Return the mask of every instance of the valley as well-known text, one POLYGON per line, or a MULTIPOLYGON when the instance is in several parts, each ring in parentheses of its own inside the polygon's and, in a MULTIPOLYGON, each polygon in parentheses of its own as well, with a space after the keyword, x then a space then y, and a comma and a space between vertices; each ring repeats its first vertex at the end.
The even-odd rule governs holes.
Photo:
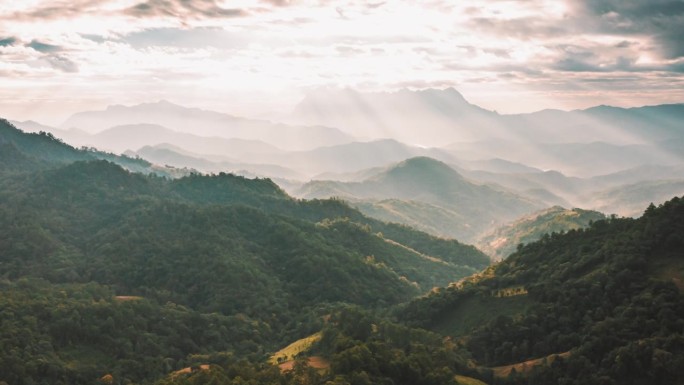
MULTIPOLYGON (((662 144, 682 139, 671 124, 652 137, 642 135, 655 108, 640 112, 613 110, 640 143, 586 141, 567 124, 555 139, 543 135, 522 145, 492 131, 472 142, 454 142, 432 147, 401 142, 398 138, 366 137, 329 127, 335 120, 288 124, 241 118, 162 102, 76 114, 58 129, 32 122, 0 121, 0 256, 3 326, 0 380, 13 384, 175 384, 338 384, 402 383, 421 384, 542 384, 562 379, 568 383, 600 383, 604 380, 664 383, 680 379, 683 353, 681 236, 684 157, 662 144)), ((394 94, 379 111, 442 94, 443 107, 465 114, 424 117, 437 125, 433 138, 449 140, 445 119, 461 125, 484 119, 535 138, 540 122, 521 129, 520 121, 545 122, 556 114, 580 124, 597 110, 504 117, 470 104, 453 90, 394 94)), ((669 107, 665 120, 678 118, 679 108, 669 107)), ((303 107, 294 112, 313 120, 303 107)))

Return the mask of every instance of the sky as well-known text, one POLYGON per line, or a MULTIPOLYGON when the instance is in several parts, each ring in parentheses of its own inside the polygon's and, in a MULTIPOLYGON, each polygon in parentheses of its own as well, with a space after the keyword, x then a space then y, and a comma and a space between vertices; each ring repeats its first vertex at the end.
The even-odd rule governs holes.
POLYGON ((321 88, 350 88, 360 91, 391 92, 403 89, 456 88, 472 103, 503 113, 530 112, 547 108, 574 109, 597 105, 634 106, 684 102, 684 0, 504 0, 346 1, 324 0, 0 0, 0 117, 58 125, 74 112, 104 108, 115 103, 128 105, 161 100, 249 117, 284 117, 308 92, 321 88))

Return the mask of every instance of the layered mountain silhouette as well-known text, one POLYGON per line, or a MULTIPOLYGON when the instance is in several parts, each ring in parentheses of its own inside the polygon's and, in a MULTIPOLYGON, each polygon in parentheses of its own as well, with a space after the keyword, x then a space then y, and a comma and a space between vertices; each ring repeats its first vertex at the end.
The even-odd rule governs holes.
POLYGON ((405 142, 437 147, 441 147, 453 142, 468 142, 494 139, 507 142, 544 143, 585 143, 601 141, 617 144, 658 144, 662 150, 666 142, 675 139, 680 143, 684 135, 681 130, 681 122, 684 117, 684 104, 680 104, 627 108, 603 106, 574 111, 546 110, 529 114, 503 115, 483 109, 470 103, 455 89, 449 88, 443 90, 431 89, 420 91, 403 90, 387 93, 363 93, 348 89, 342 90, 329 89, 310 93, 293 111, 293 118, 311 124, 323 124, 348 130, 358 136, 377 137, 392 137, 405 142))
POLYGON ((296 195, 307 198, 316 198, 333 196, 348 199, 356 204, 364 212, 375 217, 423 228, 429 225, 432 231, 437 231, 443 236, 449 236, 468 241, 484 229, 497 223, 504 223, 541 207, 537 202, 512 193, 508 191, 474 183, 466 179, 445 163, 426 157, 415 157, 399 163, 361 182, 313 181, 305 184, 296 195), (435 221, 430 212, 440 215, 442 220, 435 221))
POLYGON ((162 126, 172 130, 208 137, 236 138, 254 140, 260 140, 284 149, 301 150, 350 142, 354 138, 335 128, 316 126, 293 126, 261 120, 247 119, 221 113, 194 108, 188 108, 165 101, 154 103, 148 103, 132 106, 113 105, 102 111, 88 111, 75 114, 66 120, 61 126, 66 129, 76 128, 91 133, 98 133, 113 127, 143 124, 152 124, 162 126))
MULTIPOLYGON (((75 146, 86 146, 143 158, 159 165, 204 172, 232 172, 242 175, 272 177, 290 192, 304 196, 341 196, 352 200, 368 214, 387 220, 414 225, 439 236, 469 233, 473 237, 472 218, 464 218, 461 211, 426 200, 416 188, 402 195, 386 189, 369 197, 344 184, 348 182, 364 183, 401 161, 419 156, 428 157, 444 162, 470 181, 493 190, 521 197, 532 205, 531 210, 552 206, 577 207, 622 215, 638 215, 642 206, 684 192, 681 188, 684 172, 683 134, 679 125, 683 115, 681 104, 627 108, 601 106, 584 110, 567 111, 547 110, 529 114, 505 115, 483 109, 469 102, 455 89, 404 90, 391 93, 363 93, 351 90, 322 90, 309 94, 293 112, 294 125, 247 119, 210 111, 179 106, 165 101, 134 106, 112 106, 103 111, 77 113, 57 129, 30 122, 16 123, 25 130, 49 132, 75 146)), ((490 204, 481 200, 477 210, 482 210, 490 204)), ((505 216, 499 224, 516 218, 505 216)))

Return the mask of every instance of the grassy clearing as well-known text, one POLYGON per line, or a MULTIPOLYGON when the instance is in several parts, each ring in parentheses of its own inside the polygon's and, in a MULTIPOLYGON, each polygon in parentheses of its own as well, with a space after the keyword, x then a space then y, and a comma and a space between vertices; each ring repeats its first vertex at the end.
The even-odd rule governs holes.
POLYGON ((310 336, 301 339, 294 342, 282 349, 272 355, 269 359, 269 363, 276 365, 280 363, 292 360, 300 353, 308 351, 315 342, 319 341, 322 335, 320 331, 310 336))
POLYGON ((549 365, 559 357, 564 358, 570 356, 570 351, 558 354, 554 354, 544 357, 514 364, 491 368, 495 377, 502 378, 506 378, 515 370, 516 373, 521 374, 529 373, 534 367, 541 365, 549 365))
POLYGON ((477 379, 465 376, 457 375, 455 377, 457 384, 462 385, 487 385, 487 384, 477 379))
POLYGON ((172 378, 182 374, 189 374, 197 370, 208 370, 210 369, 210 365, 206 364, 202 364, 197 367, 187 367, 171 373, 172 378))

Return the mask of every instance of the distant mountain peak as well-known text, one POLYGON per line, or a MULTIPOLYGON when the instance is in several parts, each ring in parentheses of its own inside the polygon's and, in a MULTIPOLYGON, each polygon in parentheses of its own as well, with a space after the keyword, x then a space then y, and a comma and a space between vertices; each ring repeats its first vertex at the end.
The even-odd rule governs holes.
POLYGON ((464 182, 464 178, 459 173, 444 162, 425 156, 417 156, 402 161, 391 167, 384 173, 379 174, 374 178, 388 178, 392 179, 396 178, 400 179, 407 178, 418 181, 437 183, 441 183, 445 180, 464 182))

